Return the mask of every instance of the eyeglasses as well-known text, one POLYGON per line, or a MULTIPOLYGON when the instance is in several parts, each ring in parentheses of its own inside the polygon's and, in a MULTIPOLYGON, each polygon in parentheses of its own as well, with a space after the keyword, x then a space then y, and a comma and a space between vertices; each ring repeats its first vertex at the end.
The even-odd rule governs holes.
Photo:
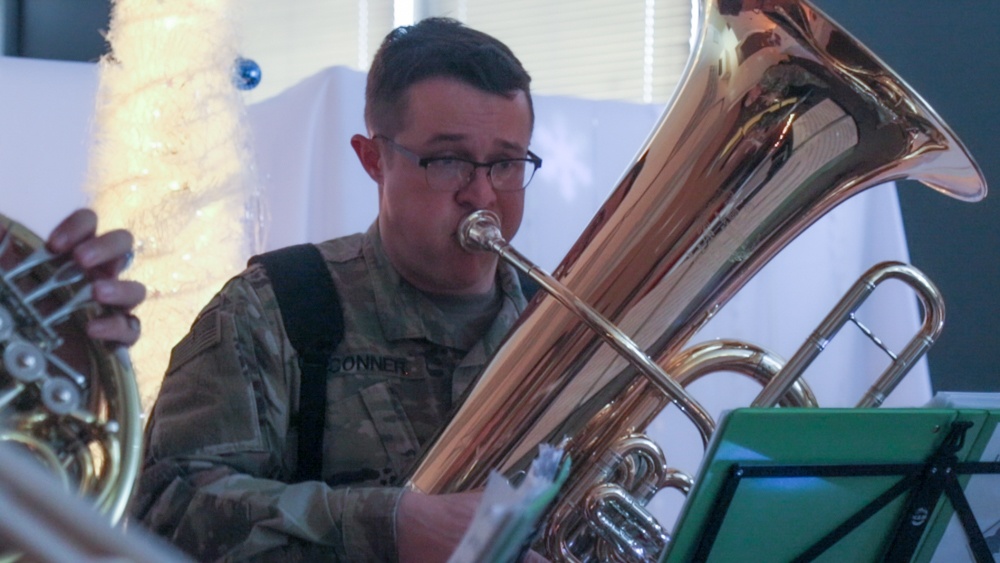
POLYGON ((487 168, 487 176, 493 188, 498 191, 516 191, 524 189, 530 182, 536 171, 542 166, 542 159, 528 150, 526 158, 506 159, 483 163, 461 158, 448 156, 442 157, 421 157, 383 135, 375 135, 372 139, 380 139, 399 153, 424 169, 427 183, 430 189, 437 191, 459 191, 471 183, 478 168, 482 167, 487 168))

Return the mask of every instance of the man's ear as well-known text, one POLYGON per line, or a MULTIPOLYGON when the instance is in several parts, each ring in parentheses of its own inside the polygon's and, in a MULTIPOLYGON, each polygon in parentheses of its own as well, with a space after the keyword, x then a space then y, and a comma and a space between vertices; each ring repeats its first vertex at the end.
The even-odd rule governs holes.
POLYGON ((361 164, 370 177, 381 186, 382 181, 381 158, 381 152, 375 140, 359 134, 354 134, 351 139, 351 145, 358 157, 361 164))

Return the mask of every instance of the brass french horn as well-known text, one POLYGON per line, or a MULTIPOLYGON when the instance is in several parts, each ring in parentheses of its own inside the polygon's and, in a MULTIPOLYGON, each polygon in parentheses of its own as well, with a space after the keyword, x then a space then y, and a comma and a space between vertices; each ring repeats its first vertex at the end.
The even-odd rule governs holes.
MULTIPOLYGON (((49 254, 39 236, 0 214, 0 398, 0 446, 7 451, 19 450, 56 478, 66 492, 82 496, 114 523, 122 517, 139 473, 141 457, 141 408, 134 375, 124 350, 112 350, 103 343, 88 339, 85 330, 86 321, 97 313, 98 304, 92 299, 91 284, 67 257, 49 254)), ((1 542, 0 551, 26 546, 1 542)))
MULTIPOLYGON (((491 250, 555 291, 537 296, 481 376, 448 426, 422 457, 408 484, 428 494, 479 488, 493 469, 511 475, 527 466, 540 443, 570 438, 566 449, 574 465, 562 499, 546 522, 542 547, 553 560, 655 560, 667 539, 644 515, 624 516, 617 527, 602 505, 621 513, 641 512, 641 504, 624 497, 664 486, 685 487, 686 481, 662 467, 662 452, 640 435, 655 410, 672 403, 688 414, 706 440, 714 424, 673 373, 687 362, 686 343, 768 260, 830 209, 866 188, 909 177, 956 199, 975 202, 986 195, 985 179, 965 148, 935 112, 878 58, 808 2, 796 0, 705 0, 699 7, 694 48, 677 91, 660 120, 615 189, 551 277, 538 270, 491 232, 495 229, 487 215, 469 218, 469 247, 491 250), (636 359, 634 348, 656 364, 636 359), (628 336, 613 344, 614 331, 628 336), (631 529, 650 541, 635 541, 631 529)), ((936 292, 917 271, 889 263, 869 272, 874 278, 905 277, 937 307, 936 292)), ((784 396, 789 385, 778 366, 768 370, 768 405, 784 396)), ((885 377, 864 404, 876 406, 898 381, 899 373, 885 377)), ((742 344, 723 343, 725 361, 758 353, 742 344)), ((941 329, 939 314, 914 346, 920 354, 941 329)))

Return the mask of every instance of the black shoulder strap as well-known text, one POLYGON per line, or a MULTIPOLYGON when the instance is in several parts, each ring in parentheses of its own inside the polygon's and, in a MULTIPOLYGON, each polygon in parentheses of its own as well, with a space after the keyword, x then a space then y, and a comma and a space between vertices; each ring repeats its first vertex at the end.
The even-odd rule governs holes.
POLYGON ((325 420, 327 368, 330 356, 343 337, 343 316, 337 292, 323 258, 317 247, 311 244, 302 244, 273 251, 252 257, 248 264, 261 263, 266 270, 279 304, 286 333, 298 356, 301 372, 298 430, 298 458, 295 482, 321 480, 323 439, 325 420))

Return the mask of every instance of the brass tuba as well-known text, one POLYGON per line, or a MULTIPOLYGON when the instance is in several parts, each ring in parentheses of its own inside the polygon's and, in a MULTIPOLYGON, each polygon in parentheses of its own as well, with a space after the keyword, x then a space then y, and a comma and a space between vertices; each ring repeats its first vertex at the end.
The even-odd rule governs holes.
MULTIPOLYGON (((977 201, 986 195, 985 179, 959 140, 927 104, 861 44, 805 0, 704 0, 699 8, 693 52, 678 88, 657 126, 602 207, 551 277, 574 296, 538 295, 468 395, 455 417, 423 456, 409 482, 413 488, 431 494, 481 487, 493 468, 510 475, 526 467, 541 442, 557 442, 566 435, 574 467, 565 491, 579 487, 607 492, 604 484, 591 484, 594 475, 615 486, 626 482, 642 489, 668 484, 684 488, 684 480, 661 472, 657 449, 634 437, 648 424, 650 405, 678 404, 706 435, 713 425, 701 419, 701 408, 671 376, 665 381, 620 354, 633 344, 668 373, 682 363, 686 342, 774 255, 826 212, 861 190, 886 182, 910 177, 959 200, 977 201), (629 336, 629 344, 609 345, 602 318, 629 336), (595 312, 589 321, 566 304, 585 303, 595 312)), ((595 496, 589 492, 564 496, 572 506, 555 508, 544 529, 547 554, 554 559, 655 558, 663 542, 619 553, 631 541, 601 527, 602 509, 584 505, 595 496), (584 528, 560 520, 560 514, 584 514, 584 528)), ((471 245, 489 248, 517 265, 512 249, 487 235, 471 245)), ((480 218, 474 231, 490 232, 489 220, 480 218)), ((526 263, 520 264, 538 280, 547 277, 526 263)), ((879 393, 888 393, 894 383, 890 381, 879 393)))
MULTIPOLYGON (((66 492, 85 497, 114 523, 122 517, 138 476, 141 459, 141 408, 134 375, 124 350, 114 350, 87 337, 84 324, 97 312, 90 283, 66 256, 51 255, 37 235, 0 214, 0 399, 0 445, 5 451, 20 450, 55 476, 66 492)), ((31 553, 30 547, 13 540, 5 534, 16 530, 4 525, 1 546, 5 549, 16 547, 31 553)), ((31 532, 37 542, 41 530, 31 532)))

